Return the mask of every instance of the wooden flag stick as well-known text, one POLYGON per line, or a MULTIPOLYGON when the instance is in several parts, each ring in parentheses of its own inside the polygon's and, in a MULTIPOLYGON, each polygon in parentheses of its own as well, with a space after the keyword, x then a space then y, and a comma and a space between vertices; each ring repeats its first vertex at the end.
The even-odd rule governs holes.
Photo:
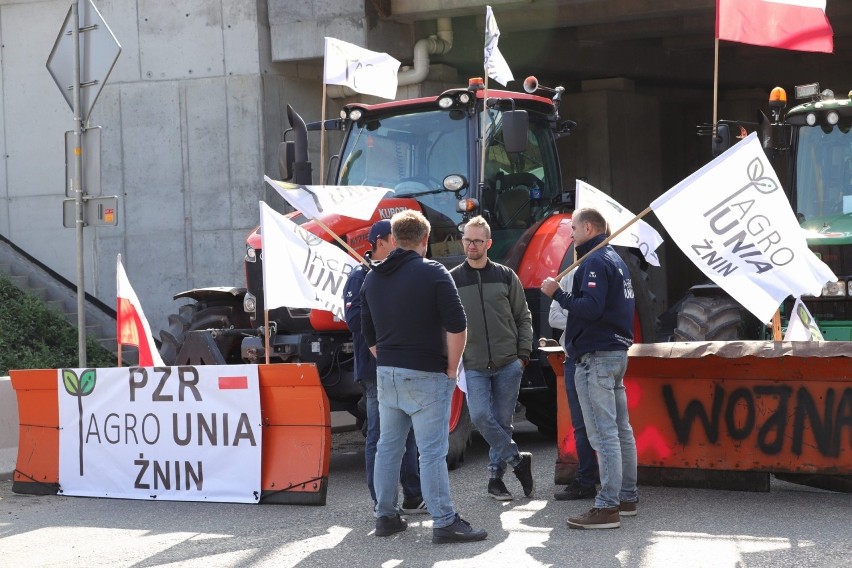
POLYGON ((772 327, 773 341, 782 341, 781 328, 781 322, 780 309, 777 309, 772 318, 772 327))
POLYGON ((483 97, 483 106, 481 122, 481 145, 480 182, 484 184, 485 182, 485 164, 486 156, 487 134, 487 118, 488 78, 487 67, 485 71, 483 97))
POLYGON ((270 343, 269 320, 269 311, 265 305, 264 314, 264 320, 265 350, 264 348, 265 356, 265 362, 267 365, 270 364, 270 343))
POLYGON ((322 97, 321 124, 320 157, 320 185, 324 185, 325 179, 325 132, 326 106, 327 86, 324 80, 323 82, 322 97))
POLYGON ((338 235, 318 218, 314 218, 313 221, 317 223, 320 227, 333 237, 346 250, 363 265, 368 266, 368 262, 347 243, 341 239, 338 235))

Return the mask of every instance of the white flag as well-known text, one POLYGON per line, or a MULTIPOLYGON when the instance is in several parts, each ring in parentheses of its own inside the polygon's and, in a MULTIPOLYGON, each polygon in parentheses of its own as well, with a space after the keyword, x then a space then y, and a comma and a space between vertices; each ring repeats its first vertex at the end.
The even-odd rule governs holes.
POLYGON ((824 339, 816 321, 800 298, 796 299, 783 340, 786 341, 823 341, 824 339))
MULTIPOLYGON (((577 208, 594 208, 604 217, 613 233, 625 225, 635 217, 633 213, 624 207, 610 196, 590 185, 580 180, 576 180, 576 198, 577 208)), ((647 262, 655 266, 661 266, 655 250, 663 243, 662 237, 652 226, 640 219, 629 227, 610 242, 614 245, 638 248, 643 255, 647 262)))
POLYGON ((279 307, 304 308, 315 308, 329 311, 342 320, 344 316, 343 291, 347 280, 358 262, 338 247, 305 230, 260 201, 264 298, 266 310, 279 307))
POLYGON ((651 205, 663 225, 680 248, 706 275, 758 318, 762 322, 768 322, 781 302, 788 296, 819 295, 825 283, 838 280, 829 267, 815 256, 808 247, 804 234, 756 135, 752 133, 742 141, 659 197, 651 205))
POLYGON ((515 79, 505 59, 499 50, 498 45, 500 32, 498 27, 491 6, 487 6, 486 10, 485 31, 484 64, 484 68, 488 76, 504 86, 510 81, 515 79))
POLYGON ((323 80, 325 84, 345 85, 360 93, 372 95, 388 99, 395 99, 398 82, 397 74, 400 66, 400 62, 386 53, 374 52, 334 38, 325 37, 324 74, 323 80))
POLYGON ((370 220, 378 204, 391 189, 371 186, 324 186, 300 185, 272 179, 264 175, 265 181, 271 185, 288 203, 311 219, 334 214, 365 220, 370 220))

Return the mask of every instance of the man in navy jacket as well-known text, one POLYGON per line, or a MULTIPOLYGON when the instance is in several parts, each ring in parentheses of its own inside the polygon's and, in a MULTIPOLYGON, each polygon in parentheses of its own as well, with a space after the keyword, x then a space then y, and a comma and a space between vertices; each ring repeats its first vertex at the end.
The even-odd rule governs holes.
POLYGON ((575 382, 590 443, 597 452, 601 486, 592 509, 583 515, 568 519, 569 528, 591 529, 620 528, 620 516, 635 516, 637 511, 637 456, 635 442, 627 410, 627 400, 623 380, 627 363, 627 350, 633 342, 634 293, 628 267, 612 247, 607 245, 592 251, 606 240, 607 222, 597 210, 587 208, 574 211, 572 222, 576 252, 582 259, 575 276, 570 294, 561 289, 556 279, 548 278, 542 282, 541 291, 568 311, 565 335, 565 351, 576 363, 575 382))

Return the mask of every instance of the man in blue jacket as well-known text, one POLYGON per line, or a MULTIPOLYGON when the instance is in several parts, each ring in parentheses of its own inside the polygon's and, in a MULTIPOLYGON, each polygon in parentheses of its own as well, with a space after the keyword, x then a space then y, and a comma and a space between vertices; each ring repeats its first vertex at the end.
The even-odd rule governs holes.
MULTIPOLYGON (((380 420, 377 395, 376 361, 370 352, 361 330, 361 304, 360 291, 369 268, 362 264, 350 276, 344 289, 345 317, 348 326, 353 335, 355 366, 355 380, 362 383, 366 404, 365 470, 368 487, 375 506, 377 501, 374 485, 374 469, 376 450, 380 432, 380 420)), ((403 492, 402 512, 411 514, 428 512, 422 497, 418 461, 418 451, 413 430, 411 430, 407 439, 399 477, 403 492)), ((368 240, 371 246, 367 258, 370 263, 382 262, 394 248, 390 241, 391 225, 390 220, 384 219, 373 224, 368 234, 368 240)))
POLYGON ((627 350, 633 342, 634 293, 628 267, 609 244, 591 252, 606 239, 607 223, 597 210, 586 208, 574 212, 572 222, 576 251, 582 260, 577 270, 570 294, 561 289, 556 279, 548 278, 542 282, 541 291, 568 311, 565 334, 565 351, 576 363, 575 382, 590 443, 597 452, 601 486, 592 509, 583 515, 567 519, 569 528, 599 529, 620 527, 620 516, 636 516, 638 499, 636 446, 627 410, 627 399, 623 381, 627 363, 627 350))
POLYGON ((397 248, 367 274, 361 290, 362 308, 362 330, 370 350, 377 358, 378 397, 381 429, 376 458, 374 482, 378 501, 376 513, 376 536, 385 537, 406 529, 407 525, 397 512, 397 479, 408 429, 413 427, 420 452, 421 489, 433 521, 433 543, 471 542, 486 539, 487 531, 473 527, 458 515, 451 500, 447 464, 450 406, 451 397, 456 385, 456 374, 466 340, 466 316, 449 271, 438 262, 424 259, 429 242, 430 223, 420 212, 405 210, 394 215, 391 221, 393 242, 397 248))

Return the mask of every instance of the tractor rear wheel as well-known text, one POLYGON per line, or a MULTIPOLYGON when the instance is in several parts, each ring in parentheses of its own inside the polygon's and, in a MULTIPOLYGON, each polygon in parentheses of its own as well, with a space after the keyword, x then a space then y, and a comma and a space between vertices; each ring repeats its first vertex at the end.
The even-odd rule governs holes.
POLYGON ((674 331, 674 337, 676 341, 732 341, 744 339, 746 335, 746 325, 741 306, 731 298, 725 295, 713 296, 700 296, 690 295, 684 299, 677 315, 677 325, 674 331))
MULTIPOLYGON (((198 362, 188 361, 179 361, 178 357, 186 340, 188 332, 200 330, 215 329, 228 329, 234 327, 242 327, 238 320, 242 313, 241 307, 236 304, 196 302, 180 306, 177 313, 169 315, 168 319, 169 323, 168 329, 160 331, 160 337, 161 341, 160 354, 165 365, 193 364, 198 362)), ((216 345, 227 364, 241 363, 240 344, 240 337, 220 337, 216 338, 216 345)))

